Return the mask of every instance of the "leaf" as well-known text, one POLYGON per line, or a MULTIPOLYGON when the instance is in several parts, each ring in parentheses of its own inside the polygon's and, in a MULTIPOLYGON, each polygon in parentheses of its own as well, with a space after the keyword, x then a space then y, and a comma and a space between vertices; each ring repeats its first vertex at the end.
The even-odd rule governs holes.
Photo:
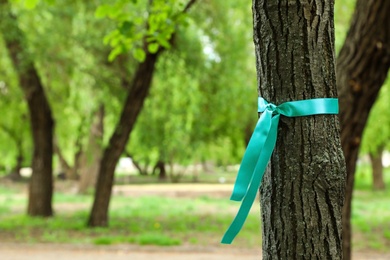
POLYGON ((134 23, 130 21, 124 21, 119 28, 120 33, 126 36, 131 37, 133 35, 134 23))
POLYGON ((169 49, 171 46, 169 42, 167 41, 168 40, 162 37, 158 37, 156 38, 159 44, 167 49, 169 49))
POLYGON ((145 60, 146 56, 146 54, 144 50, 140 48, 135 48, 132 53, 134 58, 140 62, 143 62, 145 60))
POLYGON ((109 7, 106 5, 102 5, 98 7, 95 12, 95 17, 98 18, 102 18, 107 16, 109 12, 109 7))
POLYGON ((159 47, 159 44, 157 43, 150 43, 148 46, 148 51, 153 54, 157 52, 159 47))
POLYGON ((113 60, 122 53, 122 48, 119 46, 115 47, 110 53, 108 59, 108 61, 112 62, 113 60))
POLYGON ((103 38, 103 42, 105 45, 112 44, 112 40, 113 41, 118 38, 120 37, 119 32, 118 30, 115 30, 111 32, 103 38))
POLYGON ((25 0, 24 4, 27 9, 34 9, 38 3, 40 1, 38 0, 25 0))

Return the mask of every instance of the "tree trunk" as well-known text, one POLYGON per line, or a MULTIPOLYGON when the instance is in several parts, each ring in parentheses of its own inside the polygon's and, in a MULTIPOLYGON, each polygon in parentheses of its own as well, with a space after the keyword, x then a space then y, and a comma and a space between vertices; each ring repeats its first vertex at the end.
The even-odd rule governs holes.
POLYGON ((135 124, 138 115, 148 94, 152 79, 158 54, 152 54, 148 53, 144 62, 139 64, 134 78, 123 108, 119 122, 113 134, 110 139, 108 147, 104 151, 99 170, 93 206, 89 219, 88 225, 92 227, 99 226, 108 226, 108 210, 114 177, 114 173, 116 165, 127 143, 130 134, 135 124))
POLYGON ((142 167, 140 163, 137 161, 136 161, 131 157, 132 158, 132 162, 134 166, 138 171, 140 175, 145 176, 149 175, 148 174, 147 165, 144 166, 146 167, 142 167))
POLYGON ((386 0, 366 1, 368 0, 358 0, 356 5, 355 12, 352 18, 351 25, 344 44, 337 60, 337 85, 339 93, 341 136, 341 140, 347 167, 347 180, 345 200, 343 211, 343 252, 345 260, 351 259, 351 223, 350 225, 352 197, 356 164, 363 131, 366 124, 369 112, 376 99, 380 89, 387 75, 390 64, 390 29, 388 16, 390 12, 390 1, 386 0))
POLYGON ((17 150, 18 151, 16 159, 16 164, 9 176, 10 179, 14 181, 19 181, 23 178, 22 177, 20 172, 23 164, 24 158, 22 149, 21 145, 21 141, 20 144, 18 141, 18 145, 17 150))
POLYGON ((142 167, 140 163, 136 160, 134 158, 130 153, 126 151, 125 154, 127 157, 131 158, 132 162, 134 166, 138 171, 140 175, 144 176, 148 175, 148 164, 145 165, 145 167, 142 167))
POLYGON ((99 170, 99 166, 101 161, 102 153, 102 147, 104 128, 104 106, 101 104, 99 108, 96 112, 93 117, 94 117, 93 122, 91 126, 89 138, 87 146, 84 152, 82 153, 80 161, 80 179, 79 188, 78 192, 82 194, 87 192, 89 188, 95 187, 99 170))
POLYGON ((60 148, 56 142, 55 140, 54 142, 54 153, 56 153, 58 157, 60 166, 60 173, 58 177, 62 179, 77 179, 77 175, 75 171, 73 166, 72 168, 66 160, 60 148), (64 174, 64 176, 61 175, 64 174))
POLYGON ((161 181, 165 181, 167 179, 166 168, 165 170, 165 165, 164 161, 160 160, 158 160, 158 161, 154 167, 153 170, 153 176, 158 170, 158 179, 161 181))
POLYGON ((16 17, 11 13, 10 6, 6 0, 0 0, 1 24, 1 29, 5 43, 19 79, 19 83, 23 91, 26 100, 28 104, 32 133, 34 148, 33 154, 32 169, 33 173, 29 185, 29 191, 28 214, 32 216, 51 216, 53 212, 51 203, 53 190, 52 175, 53 137, 54 120, 53 121, 49 104, 44 92, 43 86, 33 62, 32 58, 29 54, 25 38, 23 32, 18 28, 16 17))
POLYGON ((376 190, 385 190, 385 184, 383 174, 383 166, 382 161, 383 149, 380 148, 376 153, 374 153, 370 152, 369 155, 371 163, 373 180, 373 189, 376 190))
MULTIPOLYGON (((261 197, 263 244, 263 259, 342 259, 341 224, 341 213, 344 196, 345 174, 345 164, 339 137, 339 123, 336 115, 318 115, 316 116, 289 118, 281 116, 276 146, 264 177, 260 191, 261 197)), ((334 37, 333 0, 295 1, 275 1, 253 0, 254 28, 254 39, 256 54, 259 95, 277 105, 283 102, 316 98, 337 97, 334 63, 334 37)))

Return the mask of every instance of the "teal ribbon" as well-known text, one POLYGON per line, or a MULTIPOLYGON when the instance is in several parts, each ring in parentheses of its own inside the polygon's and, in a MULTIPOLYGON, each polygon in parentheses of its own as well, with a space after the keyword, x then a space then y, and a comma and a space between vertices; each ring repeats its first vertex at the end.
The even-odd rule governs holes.
POLYGON ((295 117, 324 114, 338 114, 338 98, 323 98, 286 102, 278 106, 268 102, 260 96, 258 99, 258 112, 262 113, 258 121, 253 134, 249 142, 241 163, 237 176, 232 195, 230 199, 234 201, 242 201, 241 205, 237 214, 230 226, 223 237, 221 243, 230 244, 234 239, 241 229, 247 217, 251 207, 254 201, 267 165, 274 149, 277 137, 278 124, 281 115, 289 117, 295 117))

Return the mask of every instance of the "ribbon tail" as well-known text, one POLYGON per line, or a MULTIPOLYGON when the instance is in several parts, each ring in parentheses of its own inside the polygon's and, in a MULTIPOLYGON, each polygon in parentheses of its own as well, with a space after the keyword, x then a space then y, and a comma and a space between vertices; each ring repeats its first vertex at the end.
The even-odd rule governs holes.
POLYGON ((257 161, 260 155, 269 134, 270 128, 271 127, 272 113, 271 111, 265 111, 260 117, 246 149, 239 169, 230 200, 237 201, 241 201, 247 192, 254 171, 256 166, 255 162, 257 161))
POLYGON ((272 118, 269 134, 266 138, 263 149, 261 149, 260 157, 258 159, 256 165, 249 187, 236 216, 226 232, 223 237, 221 243, 226 244, 231 244, 234 239, 241 229, 248 215, 251 208, 256 197, 257 192, 260 186, 262 178, 271 156, 275 146, 277 137, 277 130, 280 116, 278 114, 272 118))

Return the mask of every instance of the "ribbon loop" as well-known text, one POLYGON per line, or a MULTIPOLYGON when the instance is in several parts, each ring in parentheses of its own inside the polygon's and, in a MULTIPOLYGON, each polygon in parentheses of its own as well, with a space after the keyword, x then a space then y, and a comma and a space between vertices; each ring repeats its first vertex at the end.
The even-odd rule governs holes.
POLYGON ((243 201, 236 216, 223 237, 221 243, 230 244, 241 229, 246 219, 252 205, 254 201, 267 165, 270 159, 276 143, 278 126, 280 115, 290 117, 294 117, 324 114, 338 114, 338 98, 323 98, 286 102, 278 106, 268 102, 260 96, 258 102, 258 112, 262 112, 243 157, 237 176, 232 195, 230 199, 236 201, 243 201))

